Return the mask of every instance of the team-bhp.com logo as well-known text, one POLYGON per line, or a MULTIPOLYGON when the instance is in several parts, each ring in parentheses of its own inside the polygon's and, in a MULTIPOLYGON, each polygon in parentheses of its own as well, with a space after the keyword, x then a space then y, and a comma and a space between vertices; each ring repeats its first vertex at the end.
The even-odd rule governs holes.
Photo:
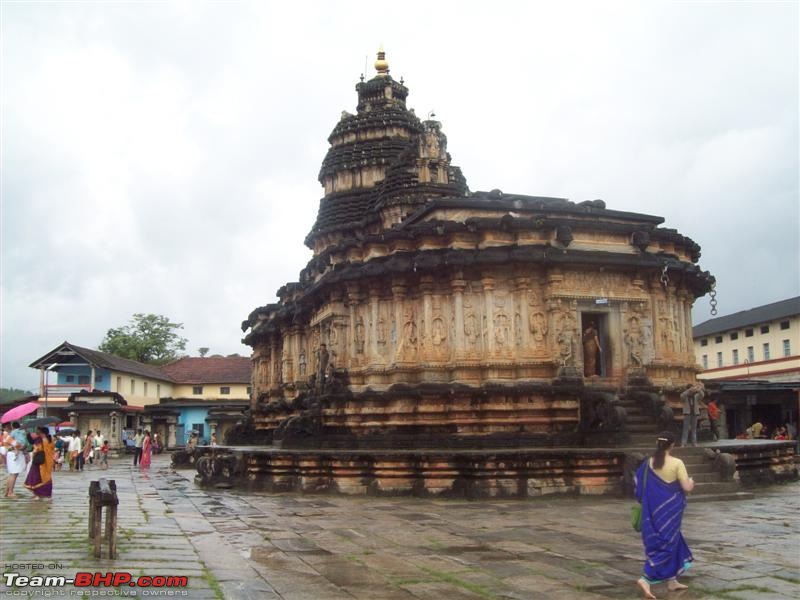
POLYGON ((184 576, 142 576, 134 577, 131 573, 122 571, 105 573, 95 572, 78 572, 73 579, 62 576, 50 576, 22 575, 18 573, 4 573, 3 578, 6 590, 25 588, 62 588, 68 585, 73 585, 77 588, 143 588, 142 595, 165 595, 158 592, 167 588, 185 588, 188 584, 188 578, 184 576), (147 590, 152 590, 148 594, 147 590))

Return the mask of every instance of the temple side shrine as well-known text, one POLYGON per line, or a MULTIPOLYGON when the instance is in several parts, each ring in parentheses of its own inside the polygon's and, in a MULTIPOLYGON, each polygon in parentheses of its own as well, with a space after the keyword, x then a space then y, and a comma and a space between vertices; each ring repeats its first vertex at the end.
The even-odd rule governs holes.
POLYGON ((222 459, 197 461, 202 480, 223 473, 266 489, 346 492, 526 496, 558 491, 601 493, 622 489, 625 455, 617 447, 652 443, 653 433, 680 418, 679 393, 696 378, 690 313, 694 300, 712 290, 715 278, 698 268, 699 245, 672 229, 663 228, 661 217, 610 210, 601 199, 575 203, 565 199, 470 191, 460 169, 452 164, 441 122, 421 119, 405 105, 409 88, 392 77, 383 51, 375 62, 376 76, 356 85, 358 101, 355 114, 344 112, 329 137, 330 146, 318 175, 324 191, 316 221, 305 241, 314 254, 298 278, 278 291, 279 302, 256 308, 243 323, 244 342, 253 348, 252 422, 228 441, 263 444, 245 447, 222 459))

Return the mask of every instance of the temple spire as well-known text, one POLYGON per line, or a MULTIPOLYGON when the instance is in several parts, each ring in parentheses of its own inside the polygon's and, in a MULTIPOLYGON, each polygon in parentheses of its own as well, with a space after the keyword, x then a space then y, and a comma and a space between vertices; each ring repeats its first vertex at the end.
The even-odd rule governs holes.
POLYGON ((389 74, 389 67, 388 62, 385 58, 385 52, 382 43, 378 51, 377 56, 377 60, 374 62, 374 66, 377 72, 377 77, 387 77, 389 74))

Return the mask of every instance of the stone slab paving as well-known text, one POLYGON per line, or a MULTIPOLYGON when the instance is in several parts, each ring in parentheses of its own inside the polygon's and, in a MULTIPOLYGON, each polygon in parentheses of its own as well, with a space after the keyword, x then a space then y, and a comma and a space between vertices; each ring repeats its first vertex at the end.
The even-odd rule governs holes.
MULTIPOLYGON (((148 472, 131 468, 130 459, 113 459, 107 472, 88 467, 83 473, 56 472, 54 500, 34 501, 18 483, 19 500, 0 500, 0 556, 6 573, 12 563, 44 565, 26 573, 73 576, 77 571, 130 572, 136 575, 184 575, 189 581, 185 597, 201 599, 363 600, 621 599, 638 597, 634 583, 640 572, 643 554, 640 539, 627 523, 631 500, 615 498, 547 498, 532 500, 456 500, 277 495, 196 488, 191 471, 172 471, 167 455, 159 455, 148 472), (89 482, 102 476, 116 480, 119 496, 119 557, 115 560, 92 558, 87 532, 89 482)), ((800 482, 757 490, 755 498, 733 502, 690 503, 684 522, 684 533, 697 561, 692 571, 683 578, 691 590, 669 594, 663 585, 653 587, 658 598, 744 600, 800 598, 800 482)), ((156 590, 99 588, 89 590, 104 594, 152 596, 156 590)), ((0 594, 24 598, 23 589, 0 588, 0 594)), ((76 596, 78 589, 67 586, 63 596, 76 596)))

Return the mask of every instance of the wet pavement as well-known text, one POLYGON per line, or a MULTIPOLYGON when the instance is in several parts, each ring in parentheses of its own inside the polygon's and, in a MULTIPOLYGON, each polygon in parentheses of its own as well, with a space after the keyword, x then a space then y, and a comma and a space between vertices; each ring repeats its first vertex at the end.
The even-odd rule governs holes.
MULTIPOLYGON (((148 473, 131 467, 129 458, 112 460, 108 472, 90 467, 82 473, 56 472, 53 501, 34 501, 18 482, 19 500, 0 500, 2 531, 0 553, 5 573, 74 576, 76 572, 129 572, 134 576, 187 576, 186 596, 176 588, 47 588, 66 597, 86 593, 149 596, 204 598, 311 600, 367 599, 371 600, 640 598, 634 586, 644 557, 639 536, 629 526, 630 499, 591 497, 480 501, 269 494, 196 488, 192 471, 172 471, 168 455, 158 455, 148 473), (119 558, 93 559, 87 535, 89 482, 102 476, 116 480, 119 497, 119 558)), ((684 520, 684 534, 695 556, 695 566, 682 580, 690 586, 688 591, 668 593, 664 585, 653 587, 659 599, 800 599, 800 482, 757 490, 754 499, 689 504, 684 520)), ((0 596, 31 597, 31 588, 0 586, 0 596)))

